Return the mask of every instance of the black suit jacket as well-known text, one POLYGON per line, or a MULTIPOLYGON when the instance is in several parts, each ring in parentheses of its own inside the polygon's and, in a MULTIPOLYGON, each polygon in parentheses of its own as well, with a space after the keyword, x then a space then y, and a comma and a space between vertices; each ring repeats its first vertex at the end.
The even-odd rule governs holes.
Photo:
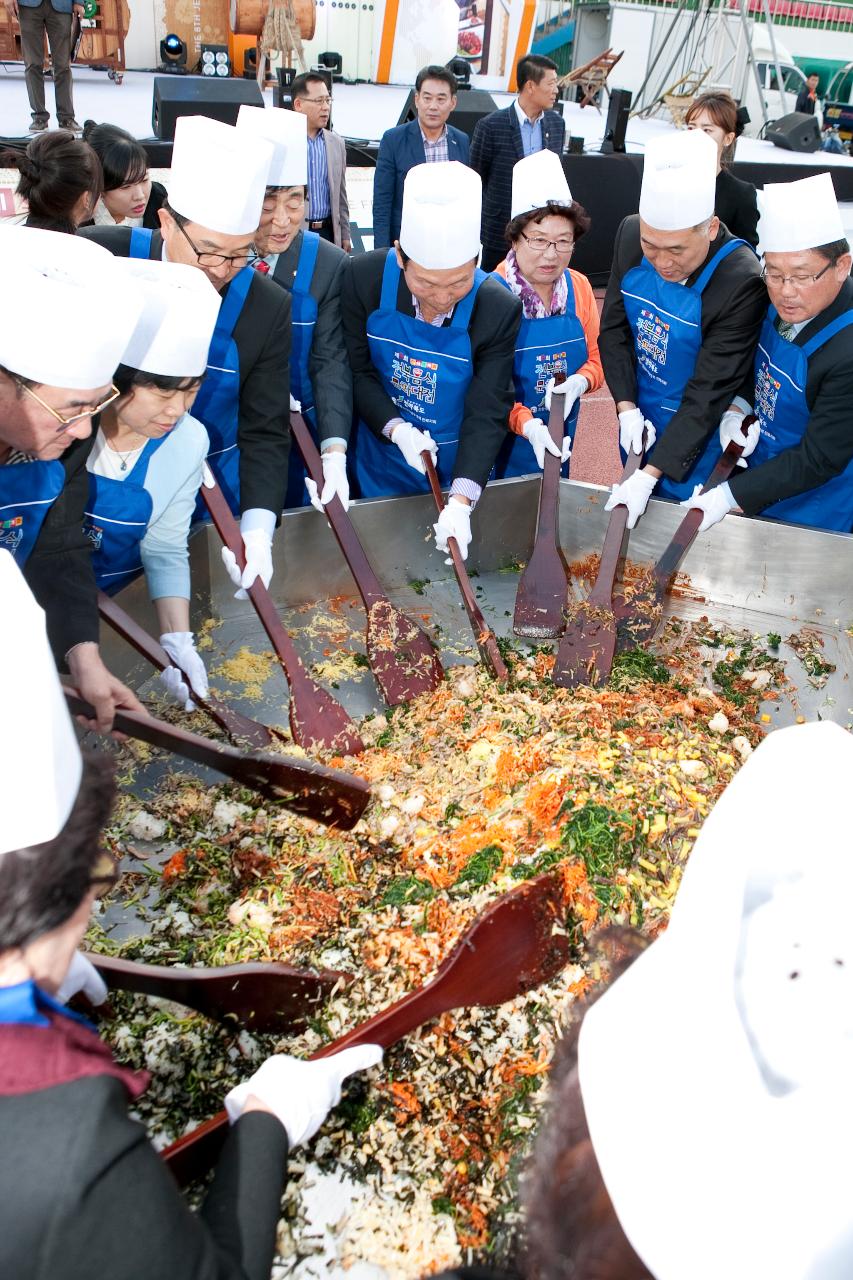
MULTIPOLYGON (((240 453, 240 485, 242 510, 261 508, 273 511, 278 519, 284 505, 290 444, 289 367, 291 344, 291 303, 290 294, 256 271, 233 336, 239 353, 240 391, 238 442, 240 453)), ((102 245, 118 256, 129 257, 131 229, 119 226, 87 228, 79 233, 102 245)), ((156 260, 162 257, 162 235, 154 231, 149 257, 156 260)))
MULTIPOLYGON (((752 367, 756 345, 768 300, 755 253, 741 245, 722 261, 702 293, 702 340, 693 375, 686 386, 679 408, 646 460, 676 482, 684 480, 752 367)), ((637 402, 636 358, 633 333, 627 320, 621 292, 622 278, 643 259, 637 214, 623 220, 616 237, 612 267, 602 312, 599 346, 606 382, 615 402, 626 401, 637 402)), ((691 286, 709 259, 733 237, 723 225, 703 262, 686 282, 691 286)))
MULTIPOLYGON (((469 326, 474 374, 466 394, 464 413, 453 478, 467 478, 484 487, 508 429, 508 414, 515 400, 512 372, 515 344, 522 317, 521 302, 494 279, 484 281, 477 294, 469 326)), ((343 283, 341 298, 343 328, 353 374, 355 405, 359 417, 381 440, 384 426, 400 414, 373 365, 366 332, 369 315, 378 308, 387 249, 353 257, 343 283)), ((411 294, 401 273, 396 307, 410 317, 414 314, 411 294)))
MULTIPOLYGON (((516 162, 523 158, 523 144, 515 104, 496 111, 477 122, 471 143, 470 165, 480 175, 483 185, 483 201, 481 233, 483 243, 482 268, 490 272, 506 255, 508 245, 504 233, 510 219, 511 205, 512 171, 516 162)), ((559 113, 549 110, 544 112, 542 123, 543 148, 562 155, 565 139, 565 123, 559 113)))
POLYGON ((738 178, 724 167, 717 176, 715 192, 715 212, 733 236, 745 240, 755 248, 758 243, 758 212, 755 186, 738 178))

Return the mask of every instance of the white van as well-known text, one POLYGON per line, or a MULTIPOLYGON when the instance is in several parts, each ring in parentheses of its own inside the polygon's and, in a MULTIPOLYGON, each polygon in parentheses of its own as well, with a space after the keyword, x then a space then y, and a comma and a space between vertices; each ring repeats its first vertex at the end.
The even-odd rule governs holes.
MULTIPOLYGON (((765 48, 755 48, 754 55, 762 89, 761 94, 768 119, 773 120, 794 111, 797 96, 807 83, 805 75, 794 63, 788 51, 777 45, 782 81, 785 92, 785 104, 780 93, 776 67, 771 49, 765 48)), ((744 102, 750 114, 750 125, 746 127, 749 134, 756 135, 762 127, 764 118, 754 75, 748 71, 744 97, 744 102)))

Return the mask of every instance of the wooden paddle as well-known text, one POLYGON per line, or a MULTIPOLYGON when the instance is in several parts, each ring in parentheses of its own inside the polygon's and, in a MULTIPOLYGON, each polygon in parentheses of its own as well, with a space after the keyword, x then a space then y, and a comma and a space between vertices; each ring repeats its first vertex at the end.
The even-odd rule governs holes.
MULTIPOLYGON (((614 597, 613 605, 617 623, 617 651, 638 646, 652 639, 662 620, 664 600, 674 576, 698 533, 703 513, 697 508, 690 508, 649 576, 643 577, 629 596, 624 589, 614 597)), ((743 443, 730 442, 702 489, 703 494, 727 481, 734 470, 746 444, 745 431, 755 420, 755 415, 745 417, 741 430, 745 432, 743 443)))
POLYGON ((304 1028, 308 1017, 326 1002, 336 984, 349 985, 353 975, 326 970, 314 972, 275 962, 246 963, 212 968, 176 967, 138 963, 95 953, 86 954, 111 990, 122 990, 168 999, 223 1022, 236 1022, 242 1027, 259 1032, 296 1032, 304 1028))
MULTIPOLYGON (((311 1058, 323 1058, 355 1044, 376 1043, 387 1048, 427 1022, 446 1012, 465 1007, 501 1005, 554 978, 569 961, 569 942, 564 932, 554 930, 564 922, 562 877, 552 872, 527 882, 500 898, 474 920, 442 963, 433 979, 318 1051, 311 1058)), ((224 1110, 165 1149, 163 1156, 181 1186, 203 1175, 215 1160, 227 1131, 227 1118, 224 1110)))
MULTIPOLYGON (((537 638, 554 637, 561 634, 565 624, 565 610, 568 587, 571 581, 569 567, 559 543, 559 506, 561 459, 546 451, 541 481, 535 538, 531 555, 518 583, 512 630, 518 635, 537 638)), ((555 445, 561 449, 564 435, 563 396, 553 394, 548 424, 549 433, 555 445)), ((565 374, 556 377, 557 384, 565 381, 565 374)))
MULTIPOLYGON (((616 622, 612 605, 613 586, 622 554, 628 516, 628 506, 619 503, 611 512, 600 560, 599 569, 593 588, 585 601, 569 604, 566 628, 560 643, 552 675, 555 684, 569 688, 584 684, 597 685, 607 679, 611 670, 616 647, 616 622)), ((643 451, 629 454, 621 479, 625 481, 641 466, 643 451)))
MULTIPOLYGON (((277 755, 241 752, 235 748, 194 734, 145 714, 120 709, 114 716, 114 732, 146 742, 207 766, 297 813, 323 823, 349 829, 355 825, 370 800, 370 787, 363 779, 339 770, 322 766, 312 761, 277 755)), ((64 692, 71 712, 92 721, 95 717, 94 710, 71 685, 64 685, 64 692)))
MULTIPOLYGON (((100 615, 112 628, 158 670, 177 665, 156 640, 152 637, 110 597, 99 590, 98 595, 98 607, 100 615)), ((268 747, 276 735, 267 727, 242 715, 211 695, 203 699, 193 690, 186 672, 182 672, 192 700, 229 734, 232 739, 258 749, 268 747)))
MULTIPOLYGON (((369 664, 383 698, 388 705, 397 705, 434 690, 441 682, 444 672, 431 640, 416 622, 393 606, 383 589, 366 555, 353 525, 337 495, 325 508, 326 515, 362 598, 367 615, 366 648, 369 664)), ((291 411, 291 429, 309 473, 321 494, 324 482, 321 457, 302 415, 291 411)))
MULTIPOLYGON (((320 750, 342 755, 354 755, 364 751, 364 745, 351 719, 342 706, 308 675, 291 638, 283 625, 267 588, 257 577, 254 584, 248 588, 248 596, 284 670, 290 695, 289 722, 294 741, 308 751, 320 750)), ((239 567, 245 567, 242 536, 226 500, 209 467, 205 463, 203 483, 200 492, 223 543, 231 550, 239 567)))
MULTIPOLYGON (((455 574, 483 664, 491 671, 495 679, 508 683, 510 679, 509 672, 502 658, 494 633, 488 625, 479 607, 466 570, 464 561, 455 538, 449 537, 448 548, 455 574)), ((439 515, 444 507, 444 501, 439 481, 431 453, 426 450, 420 453, 439 515)))

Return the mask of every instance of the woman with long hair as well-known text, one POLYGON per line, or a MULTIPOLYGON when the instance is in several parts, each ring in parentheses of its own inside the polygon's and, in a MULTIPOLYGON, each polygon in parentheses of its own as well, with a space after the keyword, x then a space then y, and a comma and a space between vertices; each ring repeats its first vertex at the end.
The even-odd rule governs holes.
POLYGON ((697 96, 686 114, 686 128, 701 130, 711 138, 717 148, 717 169, 715 213, 734 236, 745 240, 754 247, 758 244, 757 226, 758 216, 755 186, 734 176, 729 167, 733 160, 736 141, 743 131, 743 123, 739 117, 737 103, 731 95, 724 91, 710 91, 697 96))
POLYGON ((20 174, 16 193, 27 201, 28 212, 25 222, 26 226, 74 234, 79 226, 89 219, 101 193, 102 177, 100 161, 90 145, 65 129, 40 134, 23 149, 10 147, 0 152, 0 167, 15 168, 20 174))
POLYGON ((129 133, 115 125, 86 120, 83 131, 83 137, 98 155, 103 171, 103 191, 94 209, 91 221, 94 225, 142 227, 159 230, 158 212, 166 200, 167 194, 164 185, 150 180, 147 157, 143 145, 129 133))

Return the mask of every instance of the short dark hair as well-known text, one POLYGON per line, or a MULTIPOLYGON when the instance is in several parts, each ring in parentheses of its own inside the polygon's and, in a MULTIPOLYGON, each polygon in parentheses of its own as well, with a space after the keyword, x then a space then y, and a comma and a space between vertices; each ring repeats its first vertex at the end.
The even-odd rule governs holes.
POLYGON ((591 226, 591 219, 584 207, 574 200, 569 206, 552 200, 546 205, 519 215, 509 222, 505 230, 505 238, 511 245, 522 234, 530 223, 539 223, 549 216, 561 216, 572 222, 575 243, 581 238, 591 226))
POLYGON ((162 204, 161 209, 169 214, 179 227, 184 227, 191 220, 184 215, 177 212, 166 199, 162 204))
POLYGON ((20 398, 21 394, 20 386, 24 386, 31 389, 40 384, 35 380, 23 377, 0 365, 0 376, 4 376, 10 379, 15 385, 16 398, 20 398))
POLYGON ((533 54, 527 54, 518 61, 516 69, 516 78, 517 88, 520 93, 527 81, 532 81, 538 84, 549 70, 558 71, 556 63, 546 56, 533 54))
POLYGON ((455 75, 446 67, 438 65, 428 65, 418 72, 415 83, 415 90, 419 93, 426 80, 434 80, 444 82, 449 88, 452 96, 457 96, 458 86, 455 75))
POLYGON ((67 130, 55 130, 41 134, 28 143, 27 148, 8 148, 0 152, 0 167, 15 167, 20 173, 17 191, 28 203, 27 225, 72 234, 77 231, 71 215, 81 196, 88 194, 93 207, 101 193, 103 180, 99 158, 90 145, 67 130))
POLYGON ((107 754, 84 751, 82 776, 77 796, 65 825, 55 838, 44 843, 7 852, 0 859, 0 953, 28 945, 42 935, 60 926, 73 916, 93 882, 93 872, 104 856, 100 835, 109 818, 115 796, 114 766, 107 754))
POLYGON ((301 74, 295 77, 290 86, 291 99, 294 103, 297 98, 303 97, 306 93, 310 84, 315 83, 320 83, 328 90, 328 84, 324 77, 314 72, 309 72, 301 74))
POLYGON ((141 143, 128 132, 115 125, 105 123, 99 124, 90 119, 84 122, 83 137, 98 155, 103 171, 103 190, 108 192, 129 184, 144 181, 148 173, 147 155, 141 143))
POLYGON ((850 246, 848 240, 845 238, 830 243, 815 247, 813 251, 817 253, 828 261, 830 264, 835 265, 842 256, 850 253, 850 246))
POLYGON ((203 380, 204 375, 190 376, 168 375, 155 374, 144 370, 139 370, 121 363, 117 368, 113 377, 113 383, 123 395, 138 387, 153 387, 158 390, 167 391, 190 390, 203 380))

